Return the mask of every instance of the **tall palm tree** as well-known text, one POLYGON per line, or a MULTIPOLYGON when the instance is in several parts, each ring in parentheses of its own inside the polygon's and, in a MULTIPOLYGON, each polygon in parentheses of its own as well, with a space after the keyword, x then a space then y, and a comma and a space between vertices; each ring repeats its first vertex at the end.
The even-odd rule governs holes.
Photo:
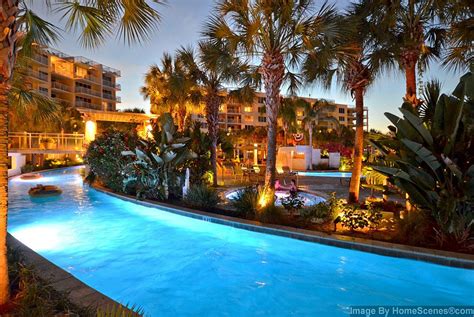
POLYGON ((179 131, 183 131, 188 112, 188 108, 197 103, 199 91, 192 80, 186 76, 185 70, 181 61, 176 56, 174 57, 168 53, 164 53, 161 62, 161 67, 155 64, 151 66, 145 75, 145 85, 140 90, 145 99, 150 99, 151 113, 160 114, 167 112, 171 113, 177 120, 179 131))
POLYGON ((217 187, 217 147, 219 136, 218 132, 219 114, 220 107, 225 100, 229 101, 235 99, 241 102, 253 103, 254 93, 250 86, 245 85, 240 89, 234 90, 227 94, 223 91, 225 87, 224 85, 239 82, 246 78, 244 75, 248 70, 248 66, 233 55, 223 42, 213 42, 204 40, 199 43, 196 51, 191 47, 178 49, 177 57, 186 71, 187 78, 191 79, 195 85, 199 87, 202 92, 201 99, 205 105, 205 111, 208 131, 211 142, 211 165, 213 176, 213 185, 217 187))
MULTIPOLYGON (((328 113, 334 111, 335 105, 330 103, 324 99, 316 100, 314 104, 306 103, 304 110, 304 115, 303 122, 304 128, 308 130, 308 143, 311 148, 312 149, 313 145, 313 133, 315 128, 323 121, 331 121, 335 119, 328 115, 328 113)), ((310 162, 312 162, 312 150, 310 152, 310 162)), ((312 170, 312 163, 311 168, 312 170)))
POLYGON ((267 143, 267 153, 265 177, 265 198, 261 200, 263 206, 273 197, 275 177, 277 120, 277 116, 280 105, 280 92, 283 83, 288 83, 289 94, 295 94, 302 81, 298 74, 299 62, 308 48, 312 43, 311 38, 322 40, 330 39, 336 35, 337 31, 333 22, 336 12, 333 7, 324 5, 317 13, 312 10, 313 0, 276 0, 272 1, 264 0, 247 1, 235 0, 219 0, 216 9, 217 14, 210 19, 206 26, 205 35, 217 41, 224 40, 238 57, 257 62, 261 76, 266 96, 265 103, 268 124, 267 143), (319 35, 311 37, 312 33, 319 35))
POLYGON ((444 25, 440 23, 436 15, 437 0, 403 0, 399 1, 385 0, 363 0, 362 4, 371 10, 370 16, 371 22, 379 26, 375 31, 379 36, 384 38, 387 50, 390 51, 401 69, 405 72, 406 82, 406 93, 404 99, 415 107, 420 106, 420 101, 417 97, 417 69, 422 70, 426 68, 431 60, 439 58, 446 38, 446 29, 444 25))
POLYGON ((323 63, 317 55, 309 55, 304 65, 306 78, 310 81, 321 81, 325 87, 329 87, 335 75, 344 90, 350 92, 356 103, 355 134, 352 176, 349 189, 349 202, 357 202, 359 198, 360 180, 362 169, 363 148, 364 140, 364 96, 368 88, 382 71, 393 67, 393 61, 391 51, 387 50, 378 32, 379 24, 375 24, 370 20, 372 8, 363 2, 351 4, 347 13, 339 22, 340 28, 345 31, 339 40, 326 47, 322 47, 323 56, 329 56, 323 63))
MULTIPOLYGON (((14 70, 18 53, 27 54, 32 51, 33 43, 48 45, 58 39, 58 29, 38 16, 26 5, 30 2, 22 0, 1 1, 0 8, 0 66, 0 305, 5 304, 9 299, 9 286, 6 250, 7 221, 8 209, 8 122, 10 83, 14 70)), ((105 42, 109 35, 116 34, 129 44, 147 38, 155 28, 161 18, 155 8, 144 0, 137 1, 115 0, 99 0, 86 2, 53 0, 44 0, 43 3, 45 8, 52 13, 56 12, 66 19, 66 30, 80 30, 79 40, 84 47, 94 47, 105 42)), ((158 3, 162 1, 155 0, 150 2, 158 3)))

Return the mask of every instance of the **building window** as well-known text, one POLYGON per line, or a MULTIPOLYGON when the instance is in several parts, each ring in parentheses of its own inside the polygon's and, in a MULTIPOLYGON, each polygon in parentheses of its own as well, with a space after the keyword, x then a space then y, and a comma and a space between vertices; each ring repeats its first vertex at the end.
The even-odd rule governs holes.
POLYGON ((302 126, 302 120, 297 120, 297 124, 298 126, 302 126))
POLYGON ((265 97, 259 97, 258 99, 258 103, 263 104, 265 103, 265 97))
POLYGON ((339 108, 339 112, 340 114, 344 114, 345 112, 345 108, 339 108))
POLYGON ((345 122, 345 117, 339 117, 339 121, 341 122, 345 122))
POLYGON ((39 92, 44 95, 48 95, 49 91, 48 88, 44 87, 39 87, 39 92))
POLYGON ((253 117, 251 116, 246 116, 244 117, 245 121, 250 122, 254 121, 253 120, 253 117))
POLYGON ((245 125, 245 130, 252 130, 254 127, 251 125, 245 125))
POLYGON ((258 112, 261 113, 266 113, 266 107, 264 106, 260 107, 258 107, 258 112))
POLYGON ((247 112, 252 112, 253 108, 254 107, 249 106, 245 106, 247 107, 244 107, 244 111, 247 112))
POLYGON ((258 122, 262 122, 261 123, 267 122, 267 118, 265 117, 263 117, 259 116, 258 118, 258 122))
POLYGON ((304 111, 300 110, 299 109, 296 113, 298 117, 300 117, 304 116, 304 111))

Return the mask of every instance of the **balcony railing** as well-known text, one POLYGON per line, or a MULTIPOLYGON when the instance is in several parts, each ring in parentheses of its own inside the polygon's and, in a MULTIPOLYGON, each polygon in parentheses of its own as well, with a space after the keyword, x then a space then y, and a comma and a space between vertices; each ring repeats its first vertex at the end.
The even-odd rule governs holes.
POLYGON ((121 74, 120 70, 116 69, 113 68, 108 66, 102 65, 103 71, 107 73, 111 73, 117 76, 121 76, 121 74))
POLYGON ((75 78, 79 80, 84 80, 89 81, 95 83, 99 83, 99 79, 97 77, 88 75, 86 75, 82 76, 77 74, 76 73, 75 78))
POLYGON ((227 107, 227 112, 230 113, 241 113, 241 108, 239 107, 227 107))
POLYGON ((9 145, 9 151, 28 151, 35 150, 80 151, 84 150, 83 144, 84 144, 84 134, 44 133, 11 132, 10 132, 8 137, 9 145))
POLYGON ((69 86, 62 84, 58 82, 53 82, 52 84, 52 88, 57 89, 68 92, 71 92, 71 88, 69 86))
POLYGON ((66 105, 67 106, 71 106, 71 102, 68 100, 57 97, 52 98, 57 102, 57 103, 66 105))
POLYGON ((103 110, 103 106, 101 105, 94 104, 83 101, 80 101, 76 100, 76 107, 81 107, 91 109, 99 110, 103 110))
POLYGON ((115 96, 108 94, 103 94, 103 98, 108 100, 112 100, 118 103, 122 102, 121 101, 121 98, 117 96, 115 96))
POLYGON ((103 81, 103 86, 104 86, 112 88, 119 90, 121 89, 121 85, 119 84, 115 84, 110 81, 104 80, 103 81))
POLYGON ((48 82, 48 74, 36 71, 30 70, 28 71, 28 75, 43 81, 48 82))
POLYGON ((92 90, 87 88, 81 87, 75 87, 75 91, 76 93, 80 93, 89 95, 99 97, 101 97, 101 93, 97 91, 92 90))
POLYGON ((35 54, 30 58, 37 62, 44 65, 48 65, 48 57, 42 55, 36 54, 35 54))

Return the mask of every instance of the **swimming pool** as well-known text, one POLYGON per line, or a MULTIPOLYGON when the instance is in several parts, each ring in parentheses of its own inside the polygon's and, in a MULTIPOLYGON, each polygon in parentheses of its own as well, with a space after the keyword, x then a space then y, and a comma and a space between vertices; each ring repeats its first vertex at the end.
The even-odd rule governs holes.
POLYGON ((10 202, 9 231, 18 239, 51 261, 86 283, 116 300, 141 305, 150 316, 347 316, 350 305, 474 305, 474 299, 470 294, 474 285, 474 270, 461 269, 404 259, 388 257, 243 230, 190 218, 124 201, 83 186, 78 168, 46 173, 41 180, 25 181, 15 178, 10 181, 10 202), (61 185, 63 196, 31 200, 26 193, 28 188, 38 183, 61 185))
MULTIPOLYGON (((325 202, 327 200, 319 196, 304 192, 299 191, 298 196, 302 198, 304 203, 304 206, 312 206, 317 204, 321 202, 325 202)), ((290 195, 288 190, 280 190, 275 192, 276 199, 275 201, 275 205, 279 206, 283 205, 281 203, 281 199, 284 198, 288 197, 290 195)), ((231 200, 236 199, 238 194, 242 189, 235 189, 227 192, 225 194, 226 199, 231 200)))
POLYGON ((300 176, 320 177, 325 177, 344 178, 351 178, 352 174, 351 172, 328 171, 320 171, 322 172, 314 171, 299 171, 296 173, 300 176))

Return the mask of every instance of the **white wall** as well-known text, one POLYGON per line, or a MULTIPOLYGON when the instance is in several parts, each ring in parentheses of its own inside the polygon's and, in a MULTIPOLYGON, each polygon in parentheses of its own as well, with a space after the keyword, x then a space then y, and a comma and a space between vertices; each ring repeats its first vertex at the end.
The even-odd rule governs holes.
POLYGON ((8 177, 15 176, 21 174, 21 169, 26 163, 26 156, 19 153, 9 153, 8 156, 11 157, 11 167, 8 171, 8 177))

